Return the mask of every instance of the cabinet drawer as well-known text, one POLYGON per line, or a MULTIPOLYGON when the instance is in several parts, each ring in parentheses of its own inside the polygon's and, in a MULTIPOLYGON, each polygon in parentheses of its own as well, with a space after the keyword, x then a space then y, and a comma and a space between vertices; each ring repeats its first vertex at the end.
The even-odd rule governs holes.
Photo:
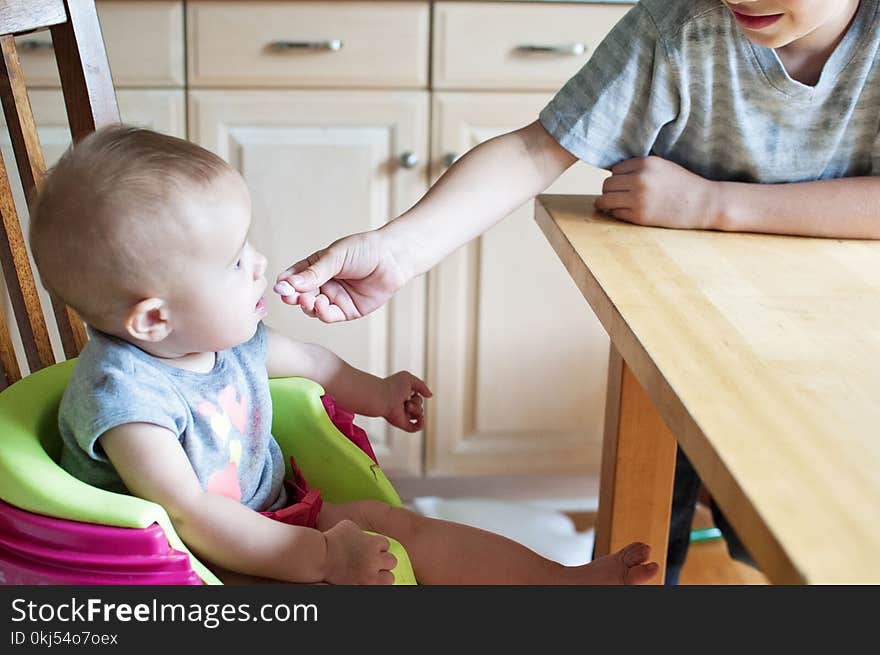
POLYGON ((578 71, 611 28, 630 9, 631 5, 480 3, 437 2, 434 13, 434 88, 446 89, 556 90, 578 71))
POLYGON ((415 88, 427 86, 429 44, 429 3, 375 2, 199 2, 188 3, 189 80, 193 86, 218 86, 400 87, 415 88))
MULTIPOLYGON (((146 87, 169 86, 182 87, 184 83, 184 55, 183 4, 182 0, 168 1, 157 0, 148 2, 138 1, 123 2, 119 1, 96 3, 114 83, 118 87, 146 87)), ((32 87, 61 87, 51 43, 50 31, 46 30, 19 37, 16 41, 26 81, 32 87)))

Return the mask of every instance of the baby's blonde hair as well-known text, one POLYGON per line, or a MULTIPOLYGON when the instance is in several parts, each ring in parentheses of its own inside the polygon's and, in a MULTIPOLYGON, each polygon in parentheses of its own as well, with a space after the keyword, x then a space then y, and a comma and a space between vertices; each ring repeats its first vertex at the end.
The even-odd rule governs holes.
POLYGON ((117 124, 99 129, 68 150, 44 178, 31 218, 29 241, 43 284, 96 328, 110 331, 107 323, 146 297, 160 294, 167 274, 166 259, 173 253, 186 252, 186 235, 182 207, 187 193, 208 188, 217 179, 235 172, 223 159, 190 142, 144 129, 117 124))

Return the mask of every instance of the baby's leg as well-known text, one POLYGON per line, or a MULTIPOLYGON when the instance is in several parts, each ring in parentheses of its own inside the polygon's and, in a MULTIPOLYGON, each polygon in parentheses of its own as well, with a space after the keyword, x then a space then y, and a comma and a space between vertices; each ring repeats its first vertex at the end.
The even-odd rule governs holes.
POLYGON ((429 518, 402 508, 394 508, 378 501, 358 501, 339 505, 325 503, 318 520, 318 529, 326 530, 345 518, 355 521, 362 528, 394 538, 404 546, 411 560, 416 577, 421 584, 472 584, 476 585, 519 584, 644 584, 656 575, 659 567, 648 559, 651 550, 647 545, 634 543, 613 554, 599 558, 583 566, 567 567, 546 559, 518 543, 496 534, 461 524, 429 518))

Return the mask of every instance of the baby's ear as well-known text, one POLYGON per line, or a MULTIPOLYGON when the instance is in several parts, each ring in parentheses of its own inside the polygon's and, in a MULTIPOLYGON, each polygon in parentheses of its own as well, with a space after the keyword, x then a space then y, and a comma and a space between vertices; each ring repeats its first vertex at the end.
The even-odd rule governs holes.
POLYGON ((125 325, 126 332, 135 339, 150 342, 158 342, 163 340, 171 334, 172 330, 169 320, 167 306, 161 298, 149 298, 134 305, 126 318, 125 325))

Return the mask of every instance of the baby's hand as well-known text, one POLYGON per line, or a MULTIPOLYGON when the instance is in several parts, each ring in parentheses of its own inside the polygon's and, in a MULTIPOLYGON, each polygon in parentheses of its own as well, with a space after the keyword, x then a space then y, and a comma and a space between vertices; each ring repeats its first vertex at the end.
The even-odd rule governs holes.
POLYGON ((352 520, 342 520, 324 533, 327 544, 327 558, 325 581, 334 584, 355 584, 362 585, 393 584, 394 577, 391 571, 397 564, 396 557, 388 551, 389 543, 386 537, 366 533, 352 520))
POLYGON ((409 432, 414 432, 422 429, 424 423, 423 404, 423 397, 430 398, 433 394, 422 380, 406 371, 402 371, 385 378, 388 390, 388 401, 387 408, 384 418, 393 425, 409 432))

